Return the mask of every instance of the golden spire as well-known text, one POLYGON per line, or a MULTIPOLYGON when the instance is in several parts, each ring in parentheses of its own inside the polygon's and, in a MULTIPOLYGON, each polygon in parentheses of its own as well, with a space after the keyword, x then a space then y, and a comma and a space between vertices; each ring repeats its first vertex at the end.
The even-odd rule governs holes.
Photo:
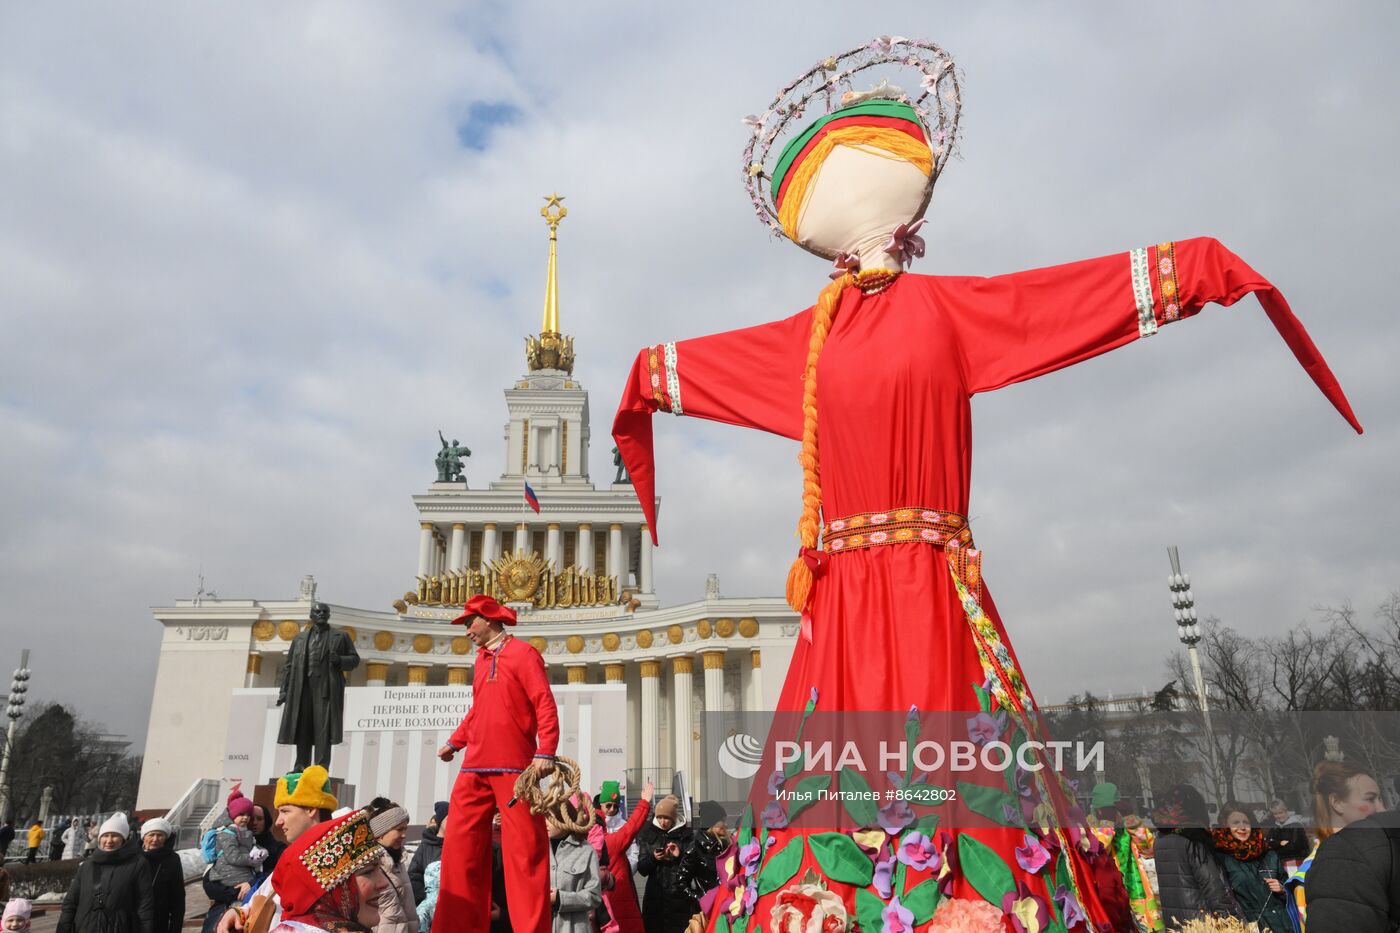
POLYGON ((565 199, 556 193, 545 197, 547 204, 540 209, 541 216, 545 218, 549 228, 549 254, 542 334, 558 335, 559 331, 558 300, 556 270, 557 228, 569 211, 560 203, 565 199))
POLYGON ((574 362, 573 338, 560 335, 556 265, 557 228, 569 211, 561 205, 564 198, 556 193, 545 197, 547 204, 539 210, 549 226, 549 253, 542 329, 538 337, 527 337, 527 360, 530 370, 552 369, 572 373, 574 362))

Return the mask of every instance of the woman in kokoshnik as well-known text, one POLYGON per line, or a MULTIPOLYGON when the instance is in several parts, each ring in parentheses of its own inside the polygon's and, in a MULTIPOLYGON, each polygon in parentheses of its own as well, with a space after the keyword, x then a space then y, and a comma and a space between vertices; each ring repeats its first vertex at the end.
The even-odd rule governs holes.
MULTIPOLYGON (((1212 238, 1167 242, 1107 257, 989 278, 901 274, 905 264, 924 250, 916 231, 956 135, 959 100, 952 60, 933 44, 884 37, 826 61, 784 90, 767 113, 747 120, 754 132, 745 160, 750 195, 771 229, 837 265, 814 306, 782 321, 645 348, 638 354, 612 430, 655 537, 655 486, 651 415, 659 410, 764 430, 802 442, 803 494, 799 555, 788 578, 788 601, 802 616, 802 631, 777 706, 778 715, 908 711, 912 729, 936 713, 955 714, 975 742, 1015 741, 1040 734, 1033 703, 982 575, 966 518, 970 487, 971 396, 1048 373, 1131 342, 1214 302, 1226 306, 1253 292, 1305 370, 1354 428, 1361 429, 1321 355, 1274 286, 1212 238), (913 98, 887 86, 855 95, 796 135, 775 161, 766 152, 791 121, 858 72, 879 64, 920 70, 922 94, 913 98)), ((847 810, 841 824, 809 829, 757 787, 739 836, 741 884, 715 908, 710 927, 778 932, 795 915, 892 933, 925 925, 935 913, 997 915, 1006 929, 1133 929, 1132 920, 1109 916, 1084 874, 1082 820, 1059 779, 1018 771, 955 775, 972 811, 901 804, 847 810)), ((887 782, 867 779, 882 802, 887 782)), ((797 778, 779 773, 767 791, 797 778)), ((831 778, 833 791, 850 780, 844 772, 831 778)))

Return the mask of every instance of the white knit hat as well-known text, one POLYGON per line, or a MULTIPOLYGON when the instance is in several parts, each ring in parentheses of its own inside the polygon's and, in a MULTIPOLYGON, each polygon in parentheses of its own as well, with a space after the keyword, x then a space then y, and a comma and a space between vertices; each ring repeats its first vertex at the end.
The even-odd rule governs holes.
POLYGON ((130 835, 130 828, 129 823, 125 814, 121 812, 117 812, 110 817, 103 823, 99 829, 99 836, 109 833, 117 833, 125 839, 130 835))
POLYGON ((158 817, 147 820, 141 827, 141 835, 144 836, 152 832, 159 832, 163 833, 168 837, 174 835, 174 828, 172 824, 164 818, 158 817))

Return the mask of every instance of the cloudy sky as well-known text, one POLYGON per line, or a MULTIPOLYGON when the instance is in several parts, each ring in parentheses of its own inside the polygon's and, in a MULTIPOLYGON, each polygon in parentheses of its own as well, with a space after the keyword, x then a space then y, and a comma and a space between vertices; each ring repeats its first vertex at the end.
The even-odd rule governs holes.
MULTIPOLYGON (((417 520, 409 497, 432 480, 438 427, 474 448, 468 475, 480 483, 502 471, 503 389, 523 370, 522 336, 538 330, 546 249, 540 196, 556 189, 568 198, 560 249, 562 322, 578 343, 578 376, 593 393, 595 480, 610 480, 609 418, 636 347, 778 318, 809 304, 826 279, 823 263, 767 236, 751 216, 738 176, 745 116, 815 60, 885 32, 930 38, 948 48, 965 72, 963 143, 935 195, 920 272, 994 274, 1201 234, 1216 235, 1284 290, 1339 376, 1368 432, 1358 439, 1312 387, 1251 298, 1065 372, 977 398, 973 518, 989 581, 1041 699, 1159 686, 1175 637, 1165 584, 1167 544, 1179 544, 1202 609, 1254 634, 1281 629, 1346 598, 1367 612, 1400 582, 1395 275, 1400 7, 1385 3, 961 4, 929 2, 843 3, 277 3, 5 4, 0 21, 0 667, 33 648, 34 696, 63 701, 137 739, 144 735, 159 635, 149 609, 195 593, 199 569, 222 597, 289 598, 307 572, 332 602, 385 609, 416 571, 417 520)), ((711 571, 729 595, 778 594, 792 550, 800 482, 793 443, 717 425, 665 420, 657 438, 663 513, 657 580, 667 603, 698 598, 711 571), (741 546, 728 537, 740 514, 754 517, 741 546)))

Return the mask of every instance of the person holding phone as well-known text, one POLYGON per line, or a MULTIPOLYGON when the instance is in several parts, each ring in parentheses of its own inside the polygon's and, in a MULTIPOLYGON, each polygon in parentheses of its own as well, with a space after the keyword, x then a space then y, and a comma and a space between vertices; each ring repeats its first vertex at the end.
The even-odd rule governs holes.
POLYGON ((691 844, 692 828, 679 821, 680 801, 674 796, 667 796, 655 804, 651 823, 644 827, 637 839, 639 851, 638 872, 647 879, 642 908, 643 925, 646 933, 682 933, 699 906, 698 900, 689 893, 681 877, 682 855, 691 844))
POLYGON ((1220 825, 1211 831, 1216 853, 1227 883, 1247 922, 1259 923, 1261 929, 1273 933, 1293 933, 1293 926, 1288 917, 1281 875, 1281 865, 1277 852, 1271 848, 1262 830, 1254 825, 1254 819, 1248 808, 1236 802, 1227 802, 1221 809, 1219 816, 1220 825))

